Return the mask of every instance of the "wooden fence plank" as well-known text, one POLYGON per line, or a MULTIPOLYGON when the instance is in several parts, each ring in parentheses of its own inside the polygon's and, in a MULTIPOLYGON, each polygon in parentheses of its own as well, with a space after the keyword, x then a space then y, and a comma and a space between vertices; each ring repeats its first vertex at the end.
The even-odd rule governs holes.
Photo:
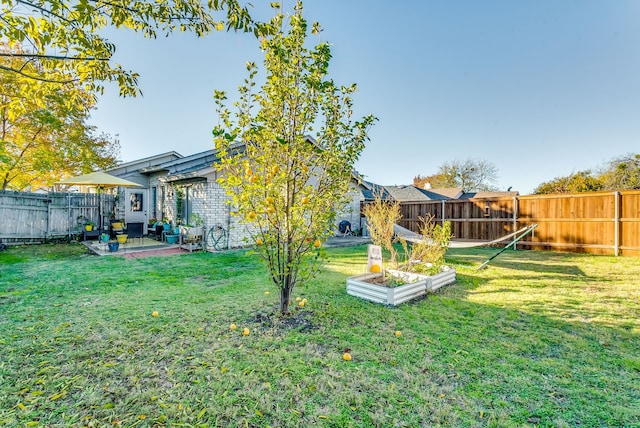
POLYGON ((98 203, 103 202, 102 213, 108 213, 107 207, 113 208, 114 202, 114 195, 102 194, 68 193, 59 193, 39 194, 23 192, 0 191, 0 240, 5 243, 28 242, 41 242, 53 237, 68 236, 80 233, 85 219, 99 224, 99 214, 98 203))
POLYGON ((438 222, 441 223, 442 216, 452 224, 452 229, 455 239, 475 241, 490 241, 532 223, 539 225, 534 234, 525 241, 521 241, 520 246, 525 248, 588 252, 600 254, 617 254, 629 256, 640 256, 640 191, 631 191, 549 195, 532 195, 502 198, 459 200, 416 202, 401 205, 402 219, 399 224, 417 233, 416 213, 439 212, 438 222))

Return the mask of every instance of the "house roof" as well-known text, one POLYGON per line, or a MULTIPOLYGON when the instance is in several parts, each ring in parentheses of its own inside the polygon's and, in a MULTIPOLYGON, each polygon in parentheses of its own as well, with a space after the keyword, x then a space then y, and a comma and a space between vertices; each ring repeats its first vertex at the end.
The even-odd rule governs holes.
POLYGON ((490 191, 481 191, 477 192, 465 192, 459 199, 483 198, 502 197, 511 197, 518 196, 520 192, 514 191, 498 191, 494 192, 490 191))
POLYGON ((415 186, 411 185, 403 185, 401 186, 384 186, 384 188, 393 199, 399 202, 418 202, 430 200, 428 196, 415 186))
POLYGON ((106 171, 107 172, 113 175, 120 176, 126 175, 133 172, 139 173, 145 170, 155 168, 167 162, 184 157, 182 155, 174 151, 170 151, 152 156, 120 164, 117 166, 106 171))
POLYGON ((436 196, 431 199, 457 199, 461 197, 464 193, 463 188, 442 188, 420 189, 424 192, 436 196))
POLYGON ((361 180, 360 184, 362 185, 361 192, 365 201, 374 201, 377 194, 381 194, 382 199, 386 200, 390 198, 390 194, 386 190, 384 186, 381 186, 369 181, 361 180))

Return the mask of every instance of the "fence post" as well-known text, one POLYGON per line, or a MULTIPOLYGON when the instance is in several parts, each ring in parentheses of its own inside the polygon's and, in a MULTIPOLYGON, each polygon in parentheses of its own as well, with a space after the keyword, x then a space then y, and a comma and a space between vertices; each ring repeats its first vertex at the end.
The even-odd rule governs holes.
POLYGON ((613 194, 615 199, 614 202, 614 217, 615 215, 614 222, 614 256, 619 256, 619 251, 620 241, 619 237, 620 229, 620 192, 616 191, 613 194))
MULTIPOLYGON (((518 200, 516 196, 514 196, 513 199, 513 205, 512 209, 513 211, 512 215, 513 219, 513 232, 517 231, 517 214, 518 200)), ((515 242, 513 248, 515 250, 517 250, 517 242, 515 242)))

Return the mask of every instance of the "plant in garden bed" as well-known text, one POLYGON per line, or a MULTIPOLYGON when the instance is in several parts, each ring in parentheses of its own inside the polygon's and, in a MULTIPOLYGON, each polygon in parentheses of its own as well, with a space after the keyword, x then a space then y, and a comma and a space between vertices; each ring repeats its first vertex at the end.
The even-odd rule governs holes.
POLYGON ((449 270, 445 263, 445 255, 448 248, 451 236, 451 223, 446 220, 442 226, 435 223, 433 216, 419 217, 419 227, 421 238, 409 243, 405 238, 395 235, 394 226, 401 217, 400 204, 396 201, 383 200, 381 193, 377 193, 373 202, 366 205, 363 209, 363 213, 367 219, 370 235, 373 243, 382 247, 390 253, 390 262, 394 269, 380 269, 383 279, 391 274, 396 276, 395 271, 409 272, 428 276, 449 270), (395 242, 400 242, 402 249, 403 264, 398 263, 400 255, 394 245, 395 242))

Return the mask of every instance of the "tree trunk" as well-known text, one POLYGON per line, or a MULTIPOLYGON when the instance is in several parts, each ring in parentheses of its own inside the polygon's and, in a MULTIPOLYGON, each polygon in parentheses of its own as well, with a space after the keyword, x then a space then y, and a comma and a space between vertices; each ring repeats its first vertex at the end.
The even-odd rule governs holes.
POLYGON ((283 316, 289 312, 289 307, 291 295, 291 286, 288 276, 285 283, 285 284, 281 285, 280 292, 280 312, 283 316))

